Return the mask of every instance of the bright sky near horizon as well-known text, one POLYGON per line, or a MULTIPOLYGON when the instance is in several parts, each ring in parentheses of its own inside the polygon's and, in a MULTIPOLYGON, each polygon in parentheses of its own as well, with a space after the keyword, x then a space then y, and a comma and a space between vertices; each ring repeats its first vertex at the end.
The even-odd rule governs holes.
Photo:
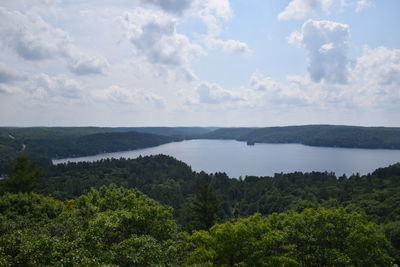
POLYGON ((378 126, 400 126, 400 1, 395 0, 120 0, 1 0, 0 5, 0 126, 260 126, 318 124, 336 124, 378 126))

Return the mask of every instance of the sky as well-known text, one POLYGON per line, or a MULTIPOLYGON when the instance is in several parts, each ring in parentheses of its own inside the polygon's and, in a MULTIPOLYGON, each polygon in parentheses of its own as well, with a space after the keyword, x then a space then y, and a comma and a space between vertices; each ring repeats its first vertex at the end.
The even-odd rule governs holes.
POLYGON ((0 5, 0 126, 272 126, 318 124, 328 124, 400 127, 400 15, 400 0, 143 0, 1 0, 0 5))

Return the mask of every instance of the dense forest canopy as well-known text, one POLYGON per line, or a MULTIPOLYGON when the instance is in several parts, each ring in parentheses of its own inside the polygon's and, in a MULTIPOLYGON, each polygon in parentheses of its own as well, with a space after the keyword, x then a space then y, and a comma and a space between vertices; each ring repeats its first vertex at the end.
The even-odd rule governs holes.
POLYGON ((194 172, 188 165, 169 156, 160 155, 129 159, 108 159, 95 162, 82 162, 56 165, 46 169, 45 175, 38 179, 36 189, 38 193, 64 201, 69 201, 89 192, 93 189, 112 184, 126 188, 135 188, 163 204, 173 208, 173 215, 181 229, 188 231, 210 228, 214 223, 222 223, 248 217, 256 213, 266 216, 276 213, 301 212, 306 209, 337 208, 344 208, 348 211, 363 214, 366 221, 375 223, 391 244, 390 256, 400 260, 400 164, 378 169, 373 173, 362 176, 357 175, 336 177, 333 173, 321 172, 277 174, 273 177, 260 177, 248 176, 242 179, 231 179, 224 173, 208 174, 204 172, 194 172))
POLYGON ((5 266, 60 266, 112 264, 120 266, 389 266, 400 261, 400 163, 380 169, 366 176, 337 177, 333 174, 324 172, 277 174, 273 177, 246 177, 242 179, 231 179, 224 173, 207 174, 194 172, 186 164, 168 156, 160 155, 134 159, 104 160, 98 162, 61 164, 46 169, 44 175, 38 179, 41 170, 24 157, 14 163, 8 179, 0 181, 0 265, 5 266), (37 186, 28 187, 30 180, 37 182, 37 186))

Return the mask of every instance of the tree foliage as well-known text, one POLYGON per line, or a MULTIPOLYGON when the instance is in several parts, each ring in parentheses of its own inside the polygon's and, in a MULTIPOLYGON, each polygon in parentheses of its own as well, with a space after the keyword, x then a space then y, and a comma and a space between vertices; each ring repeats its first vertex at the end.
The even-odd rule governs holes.
POLYGON ((274 214, 264 218, 259 214, 246 218, 213 226, 209 232, 203 231, 194 232, 190 239, 192 251, 187 258, 187 264, 196 264, 201 265, 205 263, 210 266, 390 266, 394 261, 389 255, 389 243, 382 232, 380 232, 376 224, 368 222, 362 214, 350 212, 342 208, 334 208, 330 209, 321 208, 317 209, 307 209, 300 213, 295 212, 278 214, 274 214))
POLYGON ((171 209, 158 203, 136 190, 131 190, 114 186, 108 186, 91 192, 76 199, 65 203, 33 193, 6 194, 0 198, 1 221, 0 228, 0 263, 4 266, 86 266, 107 265, 130 266, 176 266, 182 259, 181 236, 173 219, 171 209))
POLYGON ((194 195, 193 199, 189 202, 187 206, 188 212, 188 216, 190 216, 192 220, 192 227, 195 229, 201 230, 199 229, 208 230, 212 226, 213 226, 217 218, 217 214, 220 208, 220 203, 215 192, 209 187, 206 183, 205 185, 201 186, 194 195))
POLYGON ((0 191, 16 193, 21 192, 29 192, 34 190, 37 185, 37 181, 39 177, 43 175, 43 169, 39 167, 34 163, 28 160, 28 158, 23 156, 19 156, 16 161, 12 163, 11 171, 9 176, 6 180, 0 181, 0 191))
MULTIPOLYGON (((82 266, 109 265, 132 266, 175 266, 179 265, 202 266, 370 266, 390 266, 393 258, 398 265, 400 261, 400 245, 399 241, 400 225, 400 164, 379 169, 371 174, 336 177, 333 173, 303 173, 277 174, 273 177, 246 177, 242 179, 232 179, 223 173, 206 174, 193 172, 188 165, 167 156, 159 155, 131 160, 107 160, 91 163, 63 164, 46 169, 46 175, 39 179, 36 193, 30 192, 32 186, 21 186, 30 190, 11 190, 0 198, 0 266, 82 266), (194 224, 196 229, 209 229, 209 231, 195 231, 190 237, 182 230, 192 230, 194 224), (216 219, 223 223, 212 226, 216 219), (43 195, 55 195, 58 200, 43 195)), ((11 177, 36 177, 37 167, 24 158, 14 164, 11 177)), ((25 184, 17 182, 15 187, 25 184)))
POLYGON ((250 143, 299 143, 312 146, 339 147, 364 148, 375 148, 396 149, 400 149, 400 128, 380 127, 335 126, 334 125, 307 125, 303 126, 268 127, 264 128, 222 128, 206 134, 202 137, 213 139, 233 139, 241 141, 246 141, 250 143))

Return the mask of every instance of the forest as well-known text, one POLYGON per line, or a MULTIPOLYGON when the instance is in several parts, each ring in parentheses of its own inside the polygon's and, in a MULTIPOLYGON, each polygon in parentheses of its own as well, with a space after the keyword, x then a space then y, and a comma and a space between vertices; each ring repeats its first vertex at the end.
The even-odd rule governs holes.
POLYGON ((291 126, 277 127, 255 128, 221 128, 203 135, 203 138, 216 139, 232 139, 240 141, 245 141, 253 143, 297 143, 312 146, 337 147, 356 148, 367 148, 396 149, 400 149, 400 128, 396 127, 369 127, 347 126, 325 125, 308 125, 304 126, 291 126))
POLYGON ((0 176, 8 172, 10 164, 17 156, 24 155, 28 156, 42 166, 51 166, 51 159, 79 156, 85 156, 108 152, 113 152, 143 148, 155 146, 175 141, 201 136, 217 128, 207 127, 118 127, 114 128, 96 127, 30 127, 26 128, 6 127, 0 127, 0 176))
POLYGON ((41 168, 25 157, 19 157, 11 166, 8 179, 0 181, 0 266, 84 266, 106 265, 123 266, 395 266, 400 263, 400 164, 378 169, 371 174, 336 177, 333 173, 321 172, 277 174, 273 177, 257 177, 249 176, 234 180, 223 173, 194 172, 188 165, 169 156, 158 155, 131 159, 109 159, 91 163, 71 163, 41 168))
POLYGON ((93 155, 108 152, 115 152, 150 147, 176 141, 181 141, 187 139, 229 139, 248 142, 248 144, 261 143, 298 143, 313 146, 365 148, 400 149, 400 128, 380 127, 335 126, 330 125, 309 125, 303 126, 268 127, 264 128, 231 128, 209 127, 118 127, 112 128, 108 127, 29 127, 25 128, 9 127, 0 127, 0 176, 8 172, 11 162, 18 156, 23 155, 27 156, 42 166, 51 166, 51 159, 93 155))

